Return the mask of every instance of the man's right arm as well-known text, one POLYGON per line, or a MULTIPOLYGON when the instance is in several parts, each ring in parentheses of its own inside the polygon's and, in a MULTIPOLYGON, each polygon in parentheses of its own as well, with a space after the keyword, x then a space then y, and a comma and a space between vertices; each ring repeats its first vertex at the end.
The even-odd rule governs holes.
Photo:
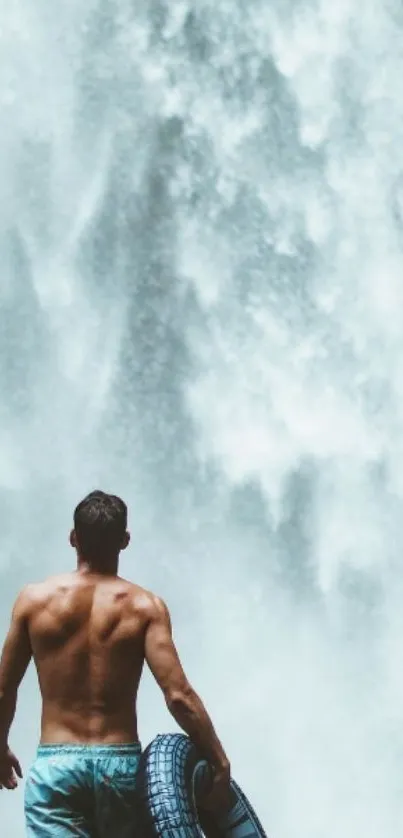
POLYGON ((155 597, 153 603, 145 637, 145 657, 152 673, 163 692, 168 709, 179 725, 189 736, 203 756, 207 759, 222 782, 229 781, 230 773, 229 762, 215 731, 211 720, 200 698, 192 688, 184 672, 173 640, 170 617, 166 605, 159 599, 155 597))

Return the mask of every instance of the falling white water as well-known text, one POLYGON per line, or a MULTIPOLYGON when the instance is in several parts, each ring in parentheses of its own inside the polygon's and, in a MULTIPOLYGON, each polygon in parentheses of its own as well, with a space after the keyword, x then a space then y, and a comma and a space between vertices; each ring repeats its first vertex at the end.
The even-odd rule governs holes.
MULTIPOLYGON (((73 560, 66 546, 73 505, 94 486, 122 493, 130 505, 133 546, 122 561, 122 572, 159 592, 170 604, 178 645, 191 679, 204 698, 232 760, 233 769, 272 838, 400 838, 403 828, 402 512, 403 502, 403 102, 398 84, 403 72, 403 14, 397 0, 314 2, 302 0, 182 0, 59 2, 9 0, 0 27, 0 500, 3 633, 16 590, 26 582, 70 566, 73 560)), ((38 689, 30 671, 22 687, 11 742, 27 770, 35 752, 39 721, 38 689)), ((148 677, 139 698, 142 742, 175 726, 148 677)), ((2 824, 7 835, 24 836, 22 791, 2 794, 2 824)))

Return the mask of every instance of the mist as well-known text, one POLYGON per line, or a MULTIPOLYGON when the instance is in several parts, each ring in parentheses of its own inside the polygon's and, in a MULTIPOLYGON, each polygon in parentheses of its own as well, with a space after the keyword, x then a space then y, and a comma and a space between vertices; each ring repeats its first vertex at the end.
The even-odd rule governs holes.
MULTIPOLYGON (((202 696, 231 759, 233 771, 272 838, 399 838, 403 828, 401 781, 403 745, 402 595, 403 407, 403 102, 398 85, 403 72, 403 15, 398 0, 370 0, 360 8, 351 0, 304 2, 297 0, 178 0, 58 2, 9 0, 0 31, 0 425, 1 629, 4 637, 14 599, 21 585, 75 566, 68 538, 74 505, 93 487, 121 494, 129 505, 132 544, 121 560, 121 573, 161 595, 170 606, 176 641, 188 676, 202 696)), ((32 666, 22 685, 10 743, 28 772, 38 740, 41 703, 32 666)), ((158 733, 177 729, 154 682, 146 675, 139 699, 140 735, 144 746, 158 733)), ((1 798, 4 833, 23 837, 23 786, 1 798)))

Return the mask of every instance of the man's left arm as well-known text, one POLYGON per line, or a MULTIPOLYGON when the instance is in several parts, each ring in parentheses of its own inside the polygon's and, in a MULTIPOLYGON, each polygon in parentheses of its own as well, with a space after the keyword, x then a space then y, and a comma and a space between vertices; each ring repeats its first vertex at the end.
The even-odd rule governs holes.
POLYGON ((28 589, 23 589, 16 601, 12 612, 11 623, 3 648, 0 661, 0 786, 5 785, 4 774, 1 768, 1 763, 7 760, 7 754, 12 756, 18 767, 18 762, 8 749, 8 735, 16 710, 18 688, 28 667, 32 654, 28 625, 28 618, 30 599, 28 589))

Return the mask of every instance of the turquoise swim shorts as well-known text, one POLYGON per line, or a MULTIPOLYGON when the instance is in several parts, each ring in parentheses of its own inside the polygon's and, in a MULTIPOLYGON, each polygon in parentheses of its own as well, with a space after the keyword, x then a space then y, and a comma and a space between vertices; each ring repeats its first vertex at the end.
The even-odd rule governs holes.
POLYGON ((136 789, 136 778, 141 752, 140 743, 116 746, 44 745, 39 747, 36 760, 27 777, 25 793, 25 811, 28 838, 93 838, 135 838, 141 833, 139 811, 136 789))

